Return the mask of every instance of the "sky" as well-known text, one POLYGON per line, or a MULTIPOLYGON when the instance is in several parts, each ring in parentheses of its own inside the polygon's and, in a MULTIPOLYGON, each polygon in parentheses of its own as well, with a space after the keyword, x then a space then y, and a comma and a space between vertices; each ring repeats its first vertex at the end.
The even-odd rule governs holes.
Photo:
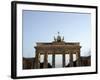
MULTIPOLYGON (((64 36, 64 41, 69 42, 80 42, 80 46, 82 46, 81 51, 81 56, 87 56, 91 54, 88 54, 88 53, 91 48, 91 14, 81 13, 73 13, 61 12, 39 11, 23 10, 22 17, 22 28, 23 26, 22 31, 23 29, 22 33, 23 39, 22 43, 23 47, 22 49, 23 53, 23 57, 34 57, 35 55, 35 51, 34 46, 36 46, 36 42, 52 42, 54 39, 54 35, 55 37, 59 34, 57 33, 60 32, 60 35, 63 36, 64 36)), ((58 55, 58 57, 62 56, 60 55, 58 55)), ((62 58, 60 58, 58 58, 60 59, 62 58)), ((58 60, 60 61, 62 60, 58 60)))

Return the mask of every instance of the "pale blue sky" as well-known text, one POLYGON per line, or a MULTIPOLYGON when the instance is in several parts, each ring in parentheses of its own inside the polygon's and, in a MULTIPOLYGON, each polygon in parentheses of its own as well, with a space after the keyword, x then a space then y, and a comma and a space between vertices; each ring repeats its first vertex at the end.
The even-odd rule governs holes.
POLYGON ((57 32, 59 31, 61 36, 64 36, 64 41, 69 42, 80 42, 81 47, 82 45, 81 51, 81 55, 87 55, 87 53, 91 47, 91 18, 91 14, 81 13, 69 13, 53 12, 39 11, 35 11, 23 10, 23 17, 22 15, 23 21, 22 19, 23 23, 22 22, 23 26, 23 56, 26 57, 34 57, 35 51, 34 46, 36 46, 36 42, 51 42, 53 41, 53 37, 56 36, 57 36, 57 32))

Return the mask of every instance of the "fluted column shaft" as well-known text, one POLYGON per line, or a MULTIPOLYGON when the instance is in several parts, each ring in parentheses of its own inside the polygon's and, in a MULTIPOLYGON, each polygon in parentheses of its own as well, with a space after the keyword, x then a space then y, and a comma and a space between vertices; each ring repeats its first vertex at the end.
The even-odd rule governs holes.
POLYGON ((73 53, 71 52, 69 53, 70 57, 70 67, 73 67, 73 53))
POLYGON ((46 68, 48 67, 48 54, 47 51, 44 55, 44 63, 43 67, 46 68))
POLYGON ((40 68, 40 55, 36 50, 35 62, 34 68, 36 68, 36 69, 40 68))
POLYGON ((52 67, 55 68, 55 54, 52 54, 52 67))
POLYGON ((80 52, 79 50, 76 54, 76 58, 77 62, 76 61, 76 66, 80 66, 81 62, 80 64, 80 52))
POLYGON ((65 53, 62 55, 62 57, 63 55, 62 60, 63 65, 61 66, 65 67, 65 53))

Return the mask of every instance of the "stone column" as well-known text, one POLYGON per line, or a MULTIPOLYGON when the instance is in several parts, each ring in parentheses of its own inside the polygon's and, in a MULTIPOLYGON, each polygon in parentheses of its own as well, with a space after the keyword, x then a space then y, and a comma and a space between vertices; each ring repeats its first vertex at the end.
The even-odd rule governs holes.
POLYGON ((80 62, 81 64, 80 59, 80 51, 77 51, 76 53, 76 57, 77 63, 76 61, 76 66, 80 66, 80 62))
POLYGON ((69 53, 70 57, 70 63, 69 61, 70 67, 73 67, 73 53, 71 52, 69 53))
POLYGON ((37 52, 36 51, 35 62, 34 68, 36 69, 40 68, 40 54, 37 52))
POLYGON ((62 55, 62 57, 63 55, 62 60, 63 65, 61 66, 65 67, 65 56, 66 58, 65 53, 62 55))
POLYGON ((43 67, 46 68, 48 68, 48 53, 46 53, 48 52, 44 53, 44 63, 43 67))
POLYGON ((52 54, 52 67, 55 68, 55 54, 52 54))

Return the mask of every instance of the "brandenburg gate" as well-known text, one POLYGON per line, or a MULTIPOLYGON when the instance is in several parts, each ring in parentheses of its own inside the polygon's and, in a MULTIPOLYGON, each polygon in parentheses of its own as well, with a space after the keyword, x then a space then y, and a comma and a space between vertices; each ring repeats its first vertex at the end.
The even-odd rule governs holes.
POLYGON ((35 55, 35 62, 34 67, 35 69, 39 69, 40 67, 40 56, 43 55, 44 55, 43 69, 44 68, 48 68, 48 55, 52 55, 52 67, 55 68, 55 55, 60 54, 62 55, 62 67, 63 67, 67 66, 65 65, 66 61, 66 54, 69 54, 69 66, 72 67, 73 67, 73 54, 77 55, 76 56, 76 66, 80 66, 80 49, 81 47, 79 42, 65 42, 64 40, 64 36, 61 40, 61 36, 59 36, 59 32, 58 31, 58 36, 55 38, 54 36, 54 41, 50 43, 46 43, 38 42, 36 46, 35 47, 35 52, 36 50, 35 55))

